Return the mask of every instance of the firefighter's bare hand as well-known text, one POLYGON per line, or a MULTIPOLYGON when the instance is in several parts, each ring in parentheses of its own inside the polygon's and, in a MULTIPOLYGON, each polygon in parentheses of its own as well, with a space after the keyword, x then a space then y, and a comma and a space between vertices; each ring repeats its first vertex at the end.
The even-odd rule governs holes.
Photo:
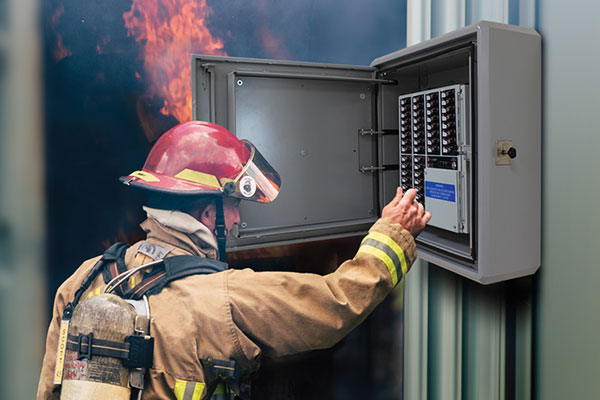
POLYGON ((391 219, 395 223, 399 223, 416 238, 425 227, 431 218, 431 213, 424 210, 424 206, 415 200, 417 193, 415 189, 409 189, 404 195, 401 187, 398 187, 394 199, 382 209, 382 217, 391 219))

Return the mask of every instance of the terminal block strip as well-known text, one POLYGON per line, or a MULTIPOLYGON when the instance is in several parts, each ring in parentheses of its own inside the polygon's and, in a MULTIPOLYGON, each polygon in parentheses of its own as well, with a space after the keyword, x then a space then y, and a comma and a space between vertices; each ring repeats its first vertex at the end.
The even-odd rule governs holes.
MULTIPOLYGON (((417 190, 416 200, 427 205, 427 198, 439 199, 428 194, 427 181, 429 176, 437 170, 456 171, 457 181, 454 196, 455 205, 459 218, 467 205, 460 203, 465 201, 465 196, 461 196, 461 191, 466 188, 466 176, 465 159, 470 141, 467 134, 468 120, 468 85, 453 85, 399 96, 400 152, 400 184, 404 191, 413 188, 417 190)), ((466 231, 463 220, 446 224, 440 226, 460 233, 466 231)), ((444 199, 447 194, 440 194, 444 199)))

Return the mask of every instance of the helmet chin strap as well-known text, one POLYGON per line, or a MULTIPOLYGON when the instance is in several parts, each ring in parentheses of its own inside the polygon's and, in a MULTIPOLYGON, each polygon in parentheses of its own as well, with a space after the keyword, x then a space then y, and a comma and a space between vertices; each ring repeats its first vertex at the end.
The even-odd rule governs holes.
POLYGON ((225 224, 224 212, 223 207, 223 198, 218 198, 215 203, 216 207, 216 212, 215 227, 213 231, 218 243, 219 260, 226 263, 226 241, 228 234, 228 230, 225 224))

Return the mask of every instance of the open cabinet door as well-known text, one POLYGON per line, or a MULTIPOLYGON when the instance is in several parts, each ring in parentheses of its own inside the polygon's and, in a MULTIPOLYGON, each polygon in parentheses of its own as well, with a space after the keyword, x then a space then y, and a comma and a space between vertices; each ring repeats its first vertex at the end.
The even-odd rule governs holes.
POLYGON ((192 60, 193 111, 195 119, 213 122, 225 127, 238 137, 251 141, 268 161, 281 174, 282 184, 278 199, 267 205, 245 202, 240 205, 241 225, 228 242, 229 248, 241 248, 351 235, 364 233, 377 218, 379 210, 377 192, 377 151, 376 136, 364 133, 375 129, 378 85, 389 81, 375 79, 375 68, 194 55, 192 60))

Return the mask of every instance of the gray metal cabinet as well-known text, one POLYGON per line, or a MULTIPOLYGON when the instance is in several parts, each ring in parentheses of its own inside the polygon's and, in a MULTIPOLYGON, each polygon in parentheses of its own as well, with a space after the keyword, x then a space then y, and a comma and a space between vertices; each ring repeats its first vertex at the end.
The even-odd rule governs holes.
POLYGON ((241 208, 242 223, 228 246, 237 249, 361 234, 374 222, 399 185, 418 188, 421 201, 435 213, 433 221, 417 239, 419 257, 484 284, 535 273, 540 264, 541 106, 541 49, 539 36, 534 30, 493 23, 481 22, 374 60, 370 67, 192 55, 193 118, 217 123, 255 144, 282 176, 281 192, 276 201, 268 205, 242 203, 241 208), (451 93, 452 104, 443 99, 451 93), (448 125, 455 133, 443 129, 448 125))

